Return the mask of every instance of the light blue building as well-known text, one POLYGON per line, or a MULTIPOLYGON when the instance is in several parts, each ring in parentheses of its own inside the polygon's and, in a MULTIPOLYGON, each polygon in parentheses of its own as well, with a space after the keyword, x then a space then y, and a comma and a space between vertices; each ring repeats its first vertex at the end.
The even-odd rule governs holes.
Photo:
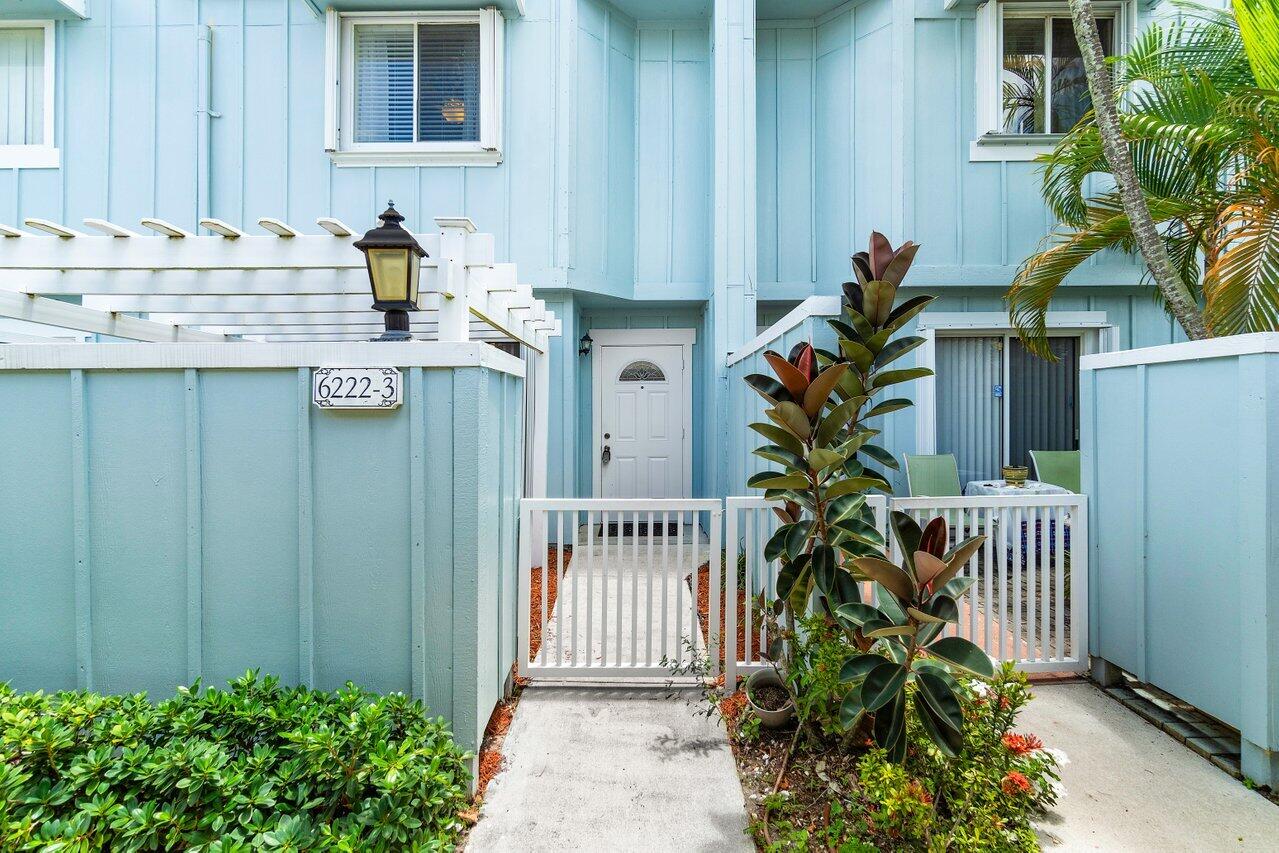
MULTIPOLYGON (((762 345, 821 331, 829 301, 801 301, 835 293, 871 229, 924 244, 908 284, 942 297, 921 320, 930 342, 918 352, 938 373, 917 390, 921 408, 884 425, 891 449, 954 451, 964 479, 988 476, 1029 448, 1077 447, 1077 360, 1082 353, 1175 341, 1174 326, 1139 286, 1142 269, 1132 257, 1109 256, 1078 271, 1049 315, 1062 365, 1031 361, 1010 334, 1000 298, 1019 264, 1054 226, 1038 196, 1033 158, 1079 115, 1083 90, 1064 1, 986 0, 499 0, 0 0, 0 222, 15 228, 31 217, 73 225, 89 217, 125 223, 154 216, 193 231, 208 217, 254 233, 265 215, 320 234, 315 219, 333 216, 363 230, 391 197, 418 231, 439 213, 463 215, 497 237, 497 261, 512 261, 564 325, 551 353, 550 496, 697 497, 743 492, 745 391, 739 380, 762 345)), ((1109 49, 1121 50, 1149 11, 1134 0, 1096 3, 1109 49)))

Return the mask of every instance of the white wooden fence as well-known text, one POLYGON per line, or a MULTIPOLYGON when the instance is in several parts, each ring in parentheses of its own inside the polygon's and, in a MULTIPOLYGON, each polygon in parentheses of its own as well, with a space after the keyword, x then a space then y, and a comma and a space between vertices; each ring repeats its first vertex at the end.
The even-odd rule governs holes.
MULTIPOLYGON (((525 499, 521 504, 521 530, 545 529, 552 543, 544 558, 530 537, 521 537, 519 675, 550 678, 715 677, 722 672, 728 685, 739 675, 767 666, 768 629, 759 603, 774 598, 778 564, 763 560, 764 546, 779 522, 763 497, 731 497, 726 500, 525 499), (687 669, 695 652, 705 664, 701 673, 687 669), (721 569, 721 519, 723 523, 724 564, 721 569)), ((938 515, 948 518, 951 543, 981 533, 987 540, 962 571, 975 582, 960 604, 960 620, 943 634, 967 637, 998 661, 1013 661, 1024 671, 1078 672, 1087 668, 1087 499, 1080 495, 1004 497, 868 499, 893 560, 901 559, 889 530, 889 508, 907 512, 922 523, 938 515)), ((874 601, 873 584, 863 584, 864 600, 874 601)))
POLYGON ((695 673, 677 671, 693 662, 693 654, 719 661, 718 634, 708 637, 699 625, 699 598, 706 597, 709 614, 720 610, 723 504, 717 500, 526 499, 521 502, 521 530, 545 530, 551 542, 545 555, 537 552, 531 537, 521 536, 519 617, 521 621, 519 667, 520 676, 593 679, 695 677, 695 673), (538 592, 535 609, 533 590, 535 580, 538 592), (534 625, 539 643, 534 646, 534 625))

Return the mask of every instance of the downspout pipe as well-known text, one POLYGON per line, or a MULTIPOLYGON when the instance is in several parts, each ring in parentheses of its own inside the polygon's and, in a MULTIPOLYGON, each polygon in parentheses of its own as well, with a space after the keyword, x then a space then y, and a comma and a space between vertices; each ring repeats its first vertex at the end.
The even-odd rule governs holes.
POLYGON ((211 188, 212 144, 211 120, 221 115, 211 110, 212 90, 213 31, 211 26, 199 23, 199 2, 196 6, 197 22, 196 27, 197 69, 196 114, 197 118, 196 197, 195 221, 192 225, 194 231, 200 220, 211 217, 211 188))

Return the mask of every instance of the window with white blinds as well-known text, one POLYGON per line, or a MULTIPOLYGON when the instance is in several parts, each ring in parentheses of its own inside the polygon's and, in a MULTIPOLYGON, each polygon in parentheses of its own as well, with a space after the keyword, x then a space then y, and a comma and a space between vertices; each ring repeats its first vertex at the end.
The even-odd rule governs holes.
POLYGON ((338 162, 362 162, 358 157, 373 158, 369 162, 410 162, 419 154, 425 163, 431 155, 463 154, 489 158, 486 162, 497 163, 498 81, 500 77, 500 15, 493 9, 474 13, 445 13, 405 15, 340 14, 341 79, 334 79, 335 91, 340 93, 340 124, 331 135, 330 149, 338 162))
POLYGON ((42 146, 50 143, 46 138, 46 86, 45 53, 46 29, 42 26, 0 27, 0 146, 42 146))

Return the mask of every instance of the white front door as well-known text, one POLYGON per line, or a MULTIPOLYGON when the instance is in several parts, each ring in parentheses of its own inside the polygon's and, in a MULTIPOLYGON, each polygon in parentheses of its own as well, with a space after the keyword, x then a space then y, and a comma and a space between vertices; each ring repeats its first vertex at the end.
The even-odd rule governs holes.
POLYGON ((600 408, 595 446, 601 498, 671 498, 690 497, 687 490, 689 461, 684 431, 687 401, 685 346, 679 344, 617 345, 602 344, 596 349, 598 389, 596 400, 600 408))

